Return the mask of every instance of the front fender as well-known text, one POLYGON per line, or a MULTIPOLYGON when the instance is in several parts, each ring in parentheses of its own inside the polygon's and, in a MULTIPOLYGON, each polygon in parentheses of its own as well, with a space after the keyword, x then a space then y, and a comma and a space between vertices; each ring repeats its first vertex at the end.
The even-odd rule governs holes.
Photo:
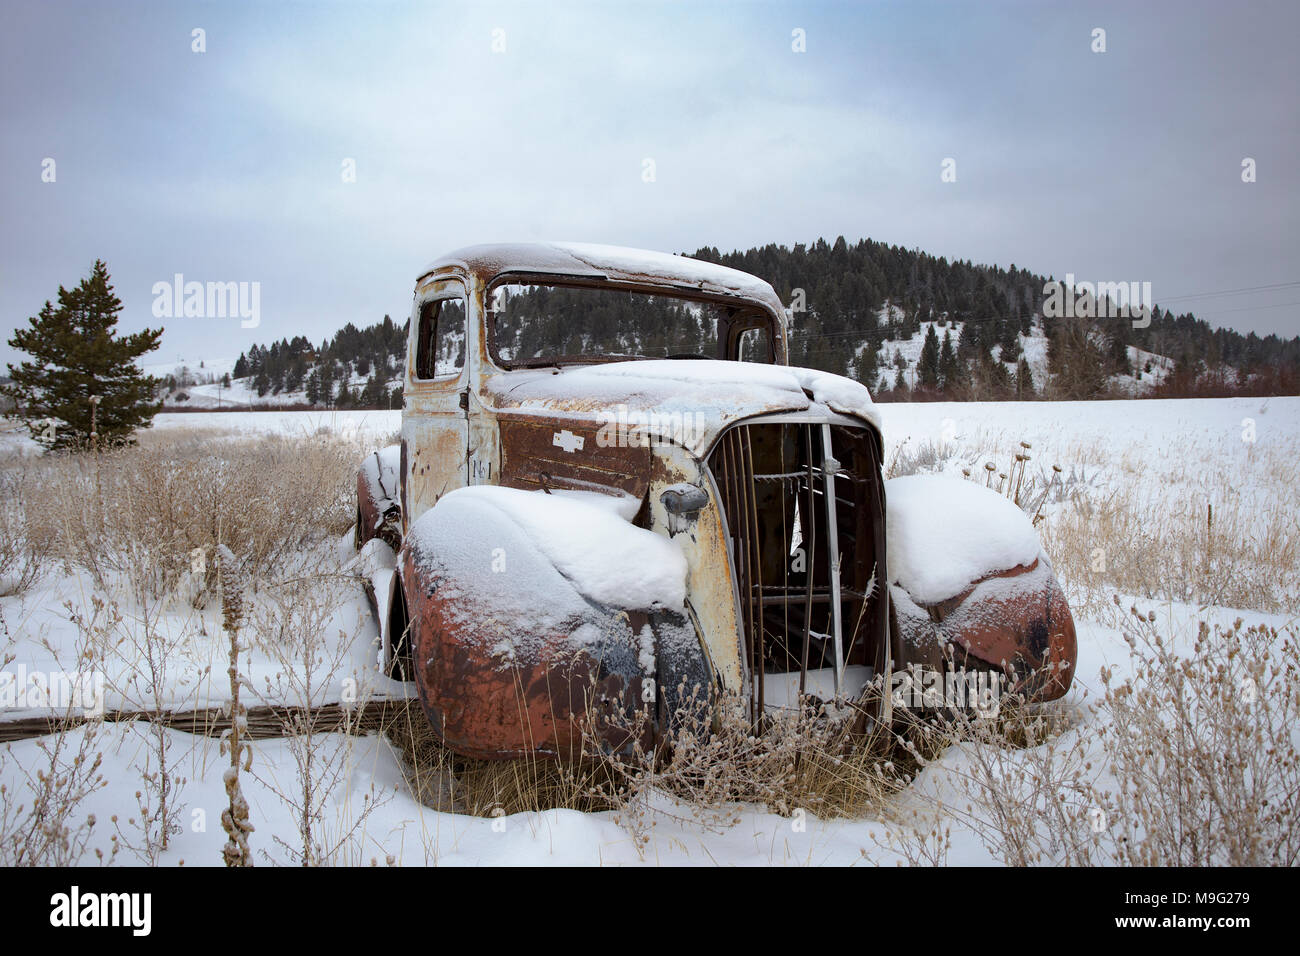
POLYGON ((1029 518, 1004 496, 969 481, 915 475, 886 482, 892 615, 901 667, 917 665, 943 671, 951 664, 1005 675, 1004 691, 1038 701, 1057 699, 1069 691, 1077 659, 1077 636, 1068 603, 1029 518))
MULTIPOLYGON (((573 757, 583 752, 584 744, 597 740, 607 752, 625 752, 637 742, 650 747, 677 710, 679 687, 688 695, 698 686, 705 695, 711 685, 704 652, 689 618, 680 607, 622 605, 607 594, 595 597, 536 540, 536 529, 519 519, 518 502, 524 499, 530 509, 584 516, 571 500, 512 489, 480 486, 449 493, 412 525, 399 557, 410 620, 414 673, 421 703, 438 734, 451 749, 466 756, 499 759, 536 755, 573 757)), ((610 534, 609 513, 591 509, 590 525, 570 529, 578 547, 587 535, 610 534)), ((617 519, 631 536, 656 535, 617 519)))

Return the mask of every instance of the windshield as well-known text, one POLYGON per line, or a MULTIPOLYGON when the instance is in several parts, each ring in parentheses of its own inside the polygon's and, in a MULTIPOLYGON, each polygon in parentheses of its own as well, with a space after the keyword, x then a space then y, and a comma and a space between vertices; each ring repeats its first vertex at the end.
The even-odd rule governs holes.
POLYGON ((688 299, 666 294, 583 286, 506 281, 494 285, 488 293, 487 310, 494 359, 505 368, 650 358, 698 358, 772 362, 771 318, 757 307, 688 299))

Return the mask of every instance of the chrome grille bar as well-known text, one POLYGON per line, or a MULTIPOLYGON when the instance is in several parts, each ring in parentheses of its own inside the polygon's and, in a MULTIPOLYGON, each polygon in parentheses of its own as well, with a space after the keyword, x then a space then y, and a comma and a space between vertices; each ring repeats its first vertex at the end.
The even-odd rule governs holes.
POLYGON ((837 497, 835 491, 836 476, 840 469, 840 464, 833 456, 831 426, 825 423, 821 427, 822 449, 822 468, 825 485, 825 499, 829 543, 828 556, 830 580, 830 602, 834 651, 834 689, 837 697, 842 694, 844 667, 844 658, 842 642, 842 616, 839 537, 837 519, 837 497))

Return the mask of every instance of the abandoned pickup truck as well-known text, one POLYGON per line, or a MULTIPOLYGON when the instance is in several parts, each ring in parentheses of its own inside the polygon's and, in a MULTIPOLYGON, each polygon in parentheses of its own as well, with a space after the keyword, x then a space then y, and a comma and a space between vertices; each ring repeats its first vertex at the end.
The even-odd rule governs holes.
POLYGON ((679 256, 581 244, 501 244, 463 248, 436 261, 418 277, 410 323, 400 444, 373 453, 359 471, 356 534, 379 631, 380 666, 398 680, 414 680, 423 709, 447 746, 468 757, 499 758, 575 753, 592 735, 613 751, 627 745, 626 721, 610 719, 637 707, 662 734, 688 702, 741 701, 756 724, 774 709, 855 701, 879 675, 892 681, 877 711, 899 700, 897 676, 956 666, 1003 679, 1005 689, 1042 701, 1067 691, 1077 651, 1072 617, 1029 520, 1016 505, 973 482, 939 478, 883 479, 880 417, 865 387, 849 378, 787 365, 787 312, 770 285, 748 274, 679 256))

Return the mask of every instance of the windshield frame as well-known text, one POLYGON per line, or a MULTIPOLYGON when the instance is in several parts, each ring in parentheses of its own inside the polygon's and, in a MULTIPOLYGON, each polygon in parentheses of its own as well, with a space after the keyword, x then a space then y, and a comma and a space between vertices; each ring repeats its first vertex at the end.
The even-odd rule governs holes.
POLYGON ((510 360, 502 358, 497 349, 495 312, 488 307, 495 290, 502 285, 540 285, 565 288, 585 288, 605 291, 637 293, 720 307, 718 342, 724 342, 725 356, 699 356, 699 358, 739 362, 740 340, 744 333, 756 328, 766 329, 768 336, 768 354, 766 363, 750 362, 745 364, 783 364, 784 329, 780 320, 764 302, 747 297, 713 294, 674 284, 661 284, 523 271, 509 271, 498 274, 483 288, 483 322, 489 361, 502 370, 560 367, 566 365, 606 364, 627 361, 691 361, 691 358, 604 353, 588 355, 566 355, 510 360))

